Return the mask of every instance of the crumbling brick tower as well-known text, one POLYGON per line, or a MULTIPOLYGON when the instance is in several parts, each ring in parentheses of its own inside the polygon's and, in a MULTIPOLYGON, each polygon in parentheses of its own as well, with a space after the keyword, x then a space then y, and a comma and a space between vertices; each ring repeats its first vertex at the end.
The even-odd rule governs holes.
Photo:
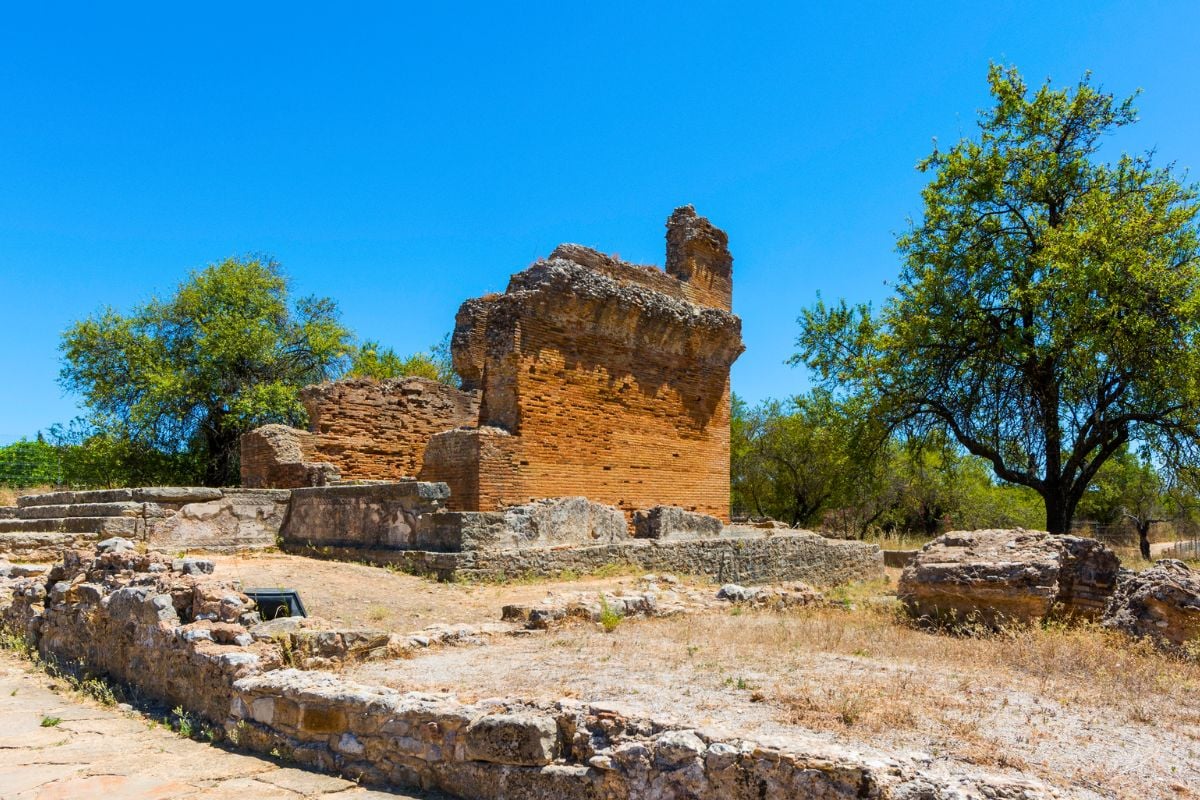
POLYGON ((581 496, 631 512, 657 505, 673 505, 729 519, 730 366, 742 351, 739 319, 731 313, 732 265, 726 234, 687 206, 678 209, 668 218, 666 269, 629 264, 577 245, 562 245, 547 258, 511 278, 506 293, 466 301, 458 312, 452 344, 454 363, 468 391, 483 390, 478 426, 437 433, 427 442, 420 479, 449 483, 451 509, 485 511, 547 497, 581 496))

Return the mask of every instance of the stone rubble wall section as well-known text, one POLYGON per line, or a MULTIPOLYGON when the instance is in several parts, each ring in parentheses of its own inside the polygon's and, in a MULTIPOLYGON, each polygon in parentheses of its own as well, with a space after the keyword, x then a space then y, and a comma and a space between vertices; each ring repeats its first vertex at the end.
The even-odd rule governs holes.
POLYGON ((730 527, 719 538, 665 541, 633 539, 606 545, 563 547, 532 547, 512 550, 482 549, 447 552, 414 551, 344 547, 311 548, 285 542, 285 550, 321 557, 368 562, 396 567, 410 573, 444 580, 467 579, 501 579, 519 576, 552 576, 566 572, 588 574, 607 566, 625 564, 647 571, 706 576, 718 582, 757 583, 804 582, 825 586, 855 580, 869 580, 884 577, 882 552, 876 544, 829 539, 807 531, 791 530, 779 533, 730 527))
POLYGON ((561 800, 779 800, 802 797, 812 800, 849 800, 853 798, 978 798, 1035 800, 1058 796, 1041 783, 977 775, 933 775, 906 760, 864 755, 822 742, 797 740, 760 743, 637 717, 616 706, 565 701, 550 704, 496 700, 466 705, 449 696, 399 691, 354 683, 332 673, 281 670, 240 679, 226 729, 230 738, 258 752, 278 752, 302 765, 338 773, 371 785, 415 786, 478 800, 543 797, 561 800))
POLYGON ((406 480, 392 483, 301 488, 292 490, 288 514, 280 529, 280 540, 284 545, 322 547, 327 546, 412 549, 425 546, 426 529, 431 527, 430 518, 445 506, 449 491, 445 484, 406 480))
POLYGON ((947 621, 973 621, 992 626, 1011 621, 1026 623, 1042 621, 1056 615, 1098 620, 1114 590, 1120 566, 1117 556, 1101 542, 1081 537, 1015 529, 948 532, 923 547, 905 568, 899 581, 898 596, 915 616, 947 621))
POLYGON ((720 610, 734 604, 779 611, 822 604, 826 601, 822 594, 806 584, 794 583, 776 587, 745 587, 735 584, 726 584, 717 591, 695 589, 682 585, 674 575, 645 575, 627 590, 595 592, 556 591, 534 604, 509 604, 502 607, 502 620, 522 624, 527 630, 543 630, 572 622, 603 622, 605 612, 618 614, 621 618, 658 618, 720 610))
POLYGON ((660 505, 653 508, 634 512, 633 521, 636 536, 640 538, 665 539, 683 539, 711 537, 720 535, 724 527, 720 519, 707 515, 690 512, 678 507, 660 505))
POLYGON ((334 464, 310 461, 315 457, 315 436, 309 432, 283 425, 272 424, 260 427, 243 435, 240 440, 240 465, 242 486, 248 488, 290 488, 312 486, 322 486, 340 479, 340 472, 334 464))

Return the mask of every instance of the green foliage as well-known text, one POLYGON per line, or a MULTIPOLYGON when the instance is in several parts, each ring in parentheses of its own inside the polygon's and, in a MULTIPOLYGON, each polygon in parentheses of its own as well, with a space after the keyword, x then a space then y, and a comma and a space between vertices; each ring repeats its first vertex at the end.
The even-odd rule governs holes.
POLYGON ((381 380, 404 377, 419 377, 441 382, 453 386, 458 386, 460 382, 451 362, 449 351, 449 335, 428 351, 416 353, 402 358, 391 348, 383 348, 378 341, 365 341, 352 352, 350 366, 346 373, 347 377, 365 377, 381 380))
POLYGON ((49 716, 41 718, 40 727, 57 727, 62 721, 61 717, 49 716))
POLYGON ((616 630, 623 620, 623 615, 609 605, 605 597, 602 593, 599 598, 601 609, 599 617, 599 621, 605 632, 610 633, 616 630))
POLYGON ((979 136, 934 153, 918 166, 934 176, 923 193, 924 215, 898 242, 905 262, 894 295, 876 315, 869 307, 819 304, 804 312, 796 362, 808 363, 825 381, 868 399, 879 418, 915 431, 944 430, 971 453, 984 459, 1001 480, 1030 488, 1044 500, 1048 530, 1065 533, 1081 497, 1102 466, 1130 442, 1148 443, 1185 461, 1194 460, 1200 436, 1200 276, 1196 191, 1144 156, 1122 156, 1113 164, 1095 158, 1103 137, 1135 121, 1132 99, 1118 102, 1084 79, 1071 89, 1053 89, 1048 83, 1031 94, 1016 70, 993 65, 988 75, 995 106, 981 115, 979 136))
POLYGON ((735 513, 770 517, 798 525, 823 528, 846 536, 861 537, 873 530, 931 537, 950 529, 1001 527, 1039 527, 1042 512, 1037 494, 1026 488, 995 482, 985 461, 965 453, 955 442, 936 434, 904 441, 876 426, 853 401, 838 401, 820 390, 784 403, 768 401, 753 409, 735 396, 733 404, 731 461, 732 505, 735 513))
POLYGON ((302 425, 306 417, 297 397, 300 386, 337 376, 349 351, 350 333, 339 323, 333 300, 309 297, 289 303, 287 281, 276 262, 261 258, 230 259, 191 274, 169 299, 154 298, 125 315, 109 308, 70 327, 63 336, 60 380, 65 389, 81 394, 90 411, 88 422, 101 441, 92 446, 97 456, 111 444, 161 456, 193 455, 173 463, 176 468, 194 467, 190 482, 218 485, 237 484, 237 442, 242 432, 269 422, 302 425))
POLYGON ((58 450, 39 436, 35 441, 22 440, 0 448, 0 485, 16 487, 26 487, 42 485, 52 485, 61 483, 61 471, 59 463, 58 450))
POLYGON ((851 422, 845 409, 835 401, 830 393, 818 390, 808 395, 795 397, 786 402, 768 400, 756 408, 748 408, 740 398, 734 398, 731 427, 732 501, 735 508, 785 521, 792 525, 813 524, 841 493, 850 474, 846 444, 850 436, 851 422))

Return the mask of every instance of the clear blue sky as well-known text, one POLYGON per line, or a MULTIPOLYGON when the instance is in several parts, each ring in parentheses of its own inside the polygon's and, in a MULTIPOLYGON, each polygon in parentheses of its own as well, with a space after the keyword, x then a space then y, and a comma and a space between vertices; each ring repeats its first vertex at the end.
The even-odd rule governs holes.
POLYGON ((893 237, 920 208, 921 176, 912 168, 935 136, 946 143, 974 130, 975 111, 985 105, 988 60, 1015 63, 1032 82, 1072 83, 1087 69, 1120 95, 1142 87, 1141 122, 1115 144, 1130 149, 1154 148, 1181 167, 1200 166, 1200 3, 1043 2, 1017 3, 727 4, 575 3, 450 4, 158 3, 141 7, 28 3, 6 7, 0 32, 0 443, 28 435, 79 413, 56 384, 58 335, 71 322, 109 304, 122 308, 173 288, 189 270, 229 255, 266 251, 282 261, 298 292, 333 296, 355 332, 407 352, 425 348, 448 331, 462 299, 503 288, 508 277, 565 240, 588 244, 638 262, 663 263, 663 221, 675 206, 690 202, 728 232, 735 258, 735 309, 743 318, 747 351, 734 367, 734 390, 752 400, 802 391, 806 376, 782 363, 793 350, 797 314, 816 297, 880 300, 898 267, 893 237))

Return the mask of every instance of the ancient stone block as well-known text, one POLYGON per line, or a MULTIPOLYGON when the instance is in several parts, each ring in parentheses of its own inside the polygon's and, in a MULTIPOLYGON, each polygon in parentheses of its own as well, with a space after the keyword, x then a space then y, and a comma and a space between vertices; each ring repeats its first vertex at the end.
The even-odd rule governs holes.
POLYGON ((551 763, 556 758, 558 750, 558 728, 553 718, 541 714, 519 713, 487 715, 473 721, 463 733, 467 759, 502 764, 539 766, 551 763))
POLYGON ((1190 642, 1200 644, 1200 573, 1178 560, 1160 560, 1151 568, 1141 572, 1123 571, 1115 592, 1104 614, 1103 625, 1119 630, 1136 637, 1147 637, 1171 649, 1181 649, 1190 642))
POLYGON ((683 539, 719 536, 724 526, 721 520, 709 515, 690 512, 674 506, 657 506, 651 509, 636 511, 633 515, 635 535, 640 538, 663 539, 683 539))
POLYGON ((945 620, 974 620, 989 626, 1007 621, 1037 622, 1057 613, 1091 619, 1099 618, 1115 586, 1119 565, 1116 554, 1093 539, 1017 529, 949 532, 923 547, 901 574, 898 595, 914 615, 945 620))
POLYGON ((446 485, 408 480, 388 483, 315 487, 293 490, 288 516, 279 532, 284 542, 313 545, 338 545, 410 549, 417 546, 418 530, 424 524, 421 519, 443 508, 449 491, 446 485))

